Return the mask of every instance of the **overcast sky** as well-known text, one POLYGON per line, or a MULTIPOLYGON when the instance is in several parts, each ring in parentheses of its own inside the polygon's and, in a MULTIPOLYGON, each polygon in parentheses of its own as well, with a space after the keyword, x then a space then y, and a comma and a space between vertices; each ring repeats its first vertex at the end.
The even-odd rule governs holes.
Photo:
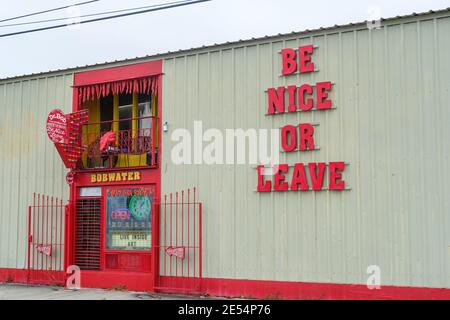
MULTIPOLYGON (((77 29, 65 28, 9 37, 0 38, 0 78, 134 57, 210 44, 301 30, 363 21, 371 18, 379 12, 383 18, 450 7, 450 0, 315 0, 311 1, 295 0, 213 0, 205 3, 135 16, 82 25, 77 29)), ((0 20, 29 13, 77 3, 84 0, 16 0, 12 1, 1 1, 0 20)), ((81 15, 86 14, 177 1, 173 0, 103 0, 80 7, 81 15)), ((74 11, 62 11, 1 23, 5 24, 64 17, 74 11)), ((36 27, 34 26, 19 27, 0 27, 0 34, 36 27)))

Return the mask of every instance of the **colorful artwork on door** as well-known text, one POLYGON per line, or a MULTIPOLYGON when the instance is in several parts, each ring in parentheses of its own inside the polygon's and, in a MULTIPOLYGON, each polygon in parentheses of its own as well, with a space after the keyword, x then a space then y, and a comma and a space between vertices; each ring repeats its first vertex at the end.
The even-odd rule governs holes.
POLYGON ((152 211, 154 196, 154 189, 145 187, 141 188, 132 188, 108 189, 106 195, 106 250, 149 250, 151 247, 151 233, 152 211))

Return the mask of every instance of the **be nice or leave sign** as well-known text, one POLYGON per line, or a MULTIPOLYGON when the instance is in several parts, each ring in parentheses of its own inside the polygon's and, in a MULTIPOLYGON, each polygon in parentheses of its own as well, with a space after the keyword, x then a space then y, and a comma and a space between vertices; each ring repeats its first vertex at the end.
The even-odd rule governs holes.
MULTIPOLYGON (((345 169, 345 161, 333 162, 295 163, 294 165, 280 164, 271 170, 271 175, 266 174, 265 166, 257 166, 258 176, 258 192, 308 191, 333 190, 345 190, 346 184, 342 176, 345 169), (328 186, 324 188, 326 176, 328 180, 328 186)), ((304 84, 285 87, 271 88, 267 89, 268 103, 267 116, 284 115, 288 113, 293 113, 309 111, 325 112, 333 109, 333 103, 329 96, 333 86, 330 80, 313 84, 304 84)), ((298 124, 286 124, 281 130, 281 147, 285 153, 312 151, 316 150, 314 137, 315 129, 311 123, 302 123, 298 124)), ((286 48, 281 51, 282 59, 282 75, 287 76, 295 74, 305 74, 315 72, 315 65, 313 61, 314 50, 318 49, 311 44, 294 49, 286 48)))

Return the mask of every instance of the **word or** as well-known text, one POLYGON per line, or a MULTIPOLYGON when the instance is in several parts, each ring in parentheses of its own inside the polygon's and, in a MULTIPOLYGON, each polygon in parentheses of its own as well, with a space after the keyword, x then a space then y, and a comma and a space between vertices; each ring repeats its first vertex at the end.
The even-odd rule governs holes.
POLYGON ((315 150, 314 137, 314 127, 310 124, 300 124, 296 127, 291 125, 284 126, 281 131, 281 139, 282 149, 287 152, 291 152, 297 150, 302 151, 311 150, 315 150))

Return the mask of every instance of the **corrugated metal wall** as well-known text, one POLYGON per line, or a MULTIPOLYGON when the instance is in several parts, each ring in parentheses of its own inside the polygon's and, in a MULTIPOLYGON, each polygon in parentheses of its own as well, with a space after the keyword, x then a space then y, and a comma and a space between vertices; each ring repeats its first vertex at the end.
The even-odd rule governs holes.
POLYGON ((27 207, 32 201, 34 192, 43 193, 68 199, 68 189, 65 180, 66 171, 55 149, 45 133, 45 125, 47 116, 50 110, 59 108, 66 112, 70 112, 72 108, 72 73, 65 74, 52 74, 38 78, 23 78, 14 82, 0 81, 0 182, 0 268, 24 268, 26 264, 27 216, 27 207))
MULTIPOLYGON (((204 206, 204 277, 350 283, 366 283, 368 265, 380 265, 383 285, 450 287, 450 242, 449 167, 450 77, 450 20, 448 13, 389 21, 389 27, 373 31, 358 26, 221 46, 165 56, 163 90, 163 120, 169 123, 171 132, 178 127, 192 130, 194 120, 203 120, 203 129, 278 128, 285 124, 304 122, 318 123, 316 138, 320 151, 282 155, 281 162, 344 161, 350 163, 344 176, 351 190, 342 192, 322 192, 258 194, 256 170, 251 165, 175 166, 170 160, 170 152, 175 143, 170 140, 170 132, 163 134, 162 185, 163 194, 196 186, 204 206), (267 117, 265 89, 275 86, 316 82, 328 79, 336 84, 331 95, 337 110, 267 117), (321 72, 308 75, 281 77, 281 49, 312 43, 319 47, 313 58, 321 72)), ((0 81, 0 162, 0 268, 24 268, 26 259, 26 210, 34 191, 67 198, 66 171, 56 151, 45 134, 45 122, 48 111, 58 107, 69 113, 72 101, 72 73, 59 73, 0 81)))
POLYGON ((315 32, 308 35, 281 37, 275 40, 262 40, 189 53, 166 59, 164 63, 163 100, 163 121, 168 121, 171 133, 177 128, 186 128, 193 132, 193 120, 203 120, 203 129, 217 128, 224 132, 228 128, 278 128, 285 124, 295 125, 301 122, 319 123, 316 138, 321 150, 307 153, 282 154, 281 163, 342 160, 350 163, 344 174, 351 191, 257 194, 256 189, 257 177, 255 168, 249 165, 175 166, 169 158, 173 145, 170 132, 163 134, 162 193, 197 186, 204 205, 205 277, 348 283, 367 283, 367 266, 376 265, 381 267, 382 285, 450 287, 450 207, 449 202, 450 106, 449 86, 450 82, 450 17, 430 17, 390 21, 390 25, 379 30, 369 30, 360 26, 315 32), (265 89, 274 86, 317 82, 328 79, 336 84, 331 97, 337 106, 336 110, 267 117, 265 89), (281 77, 281 49, 312 43, 319 47, 312 58, 321 72, 300 76, 281 77))

